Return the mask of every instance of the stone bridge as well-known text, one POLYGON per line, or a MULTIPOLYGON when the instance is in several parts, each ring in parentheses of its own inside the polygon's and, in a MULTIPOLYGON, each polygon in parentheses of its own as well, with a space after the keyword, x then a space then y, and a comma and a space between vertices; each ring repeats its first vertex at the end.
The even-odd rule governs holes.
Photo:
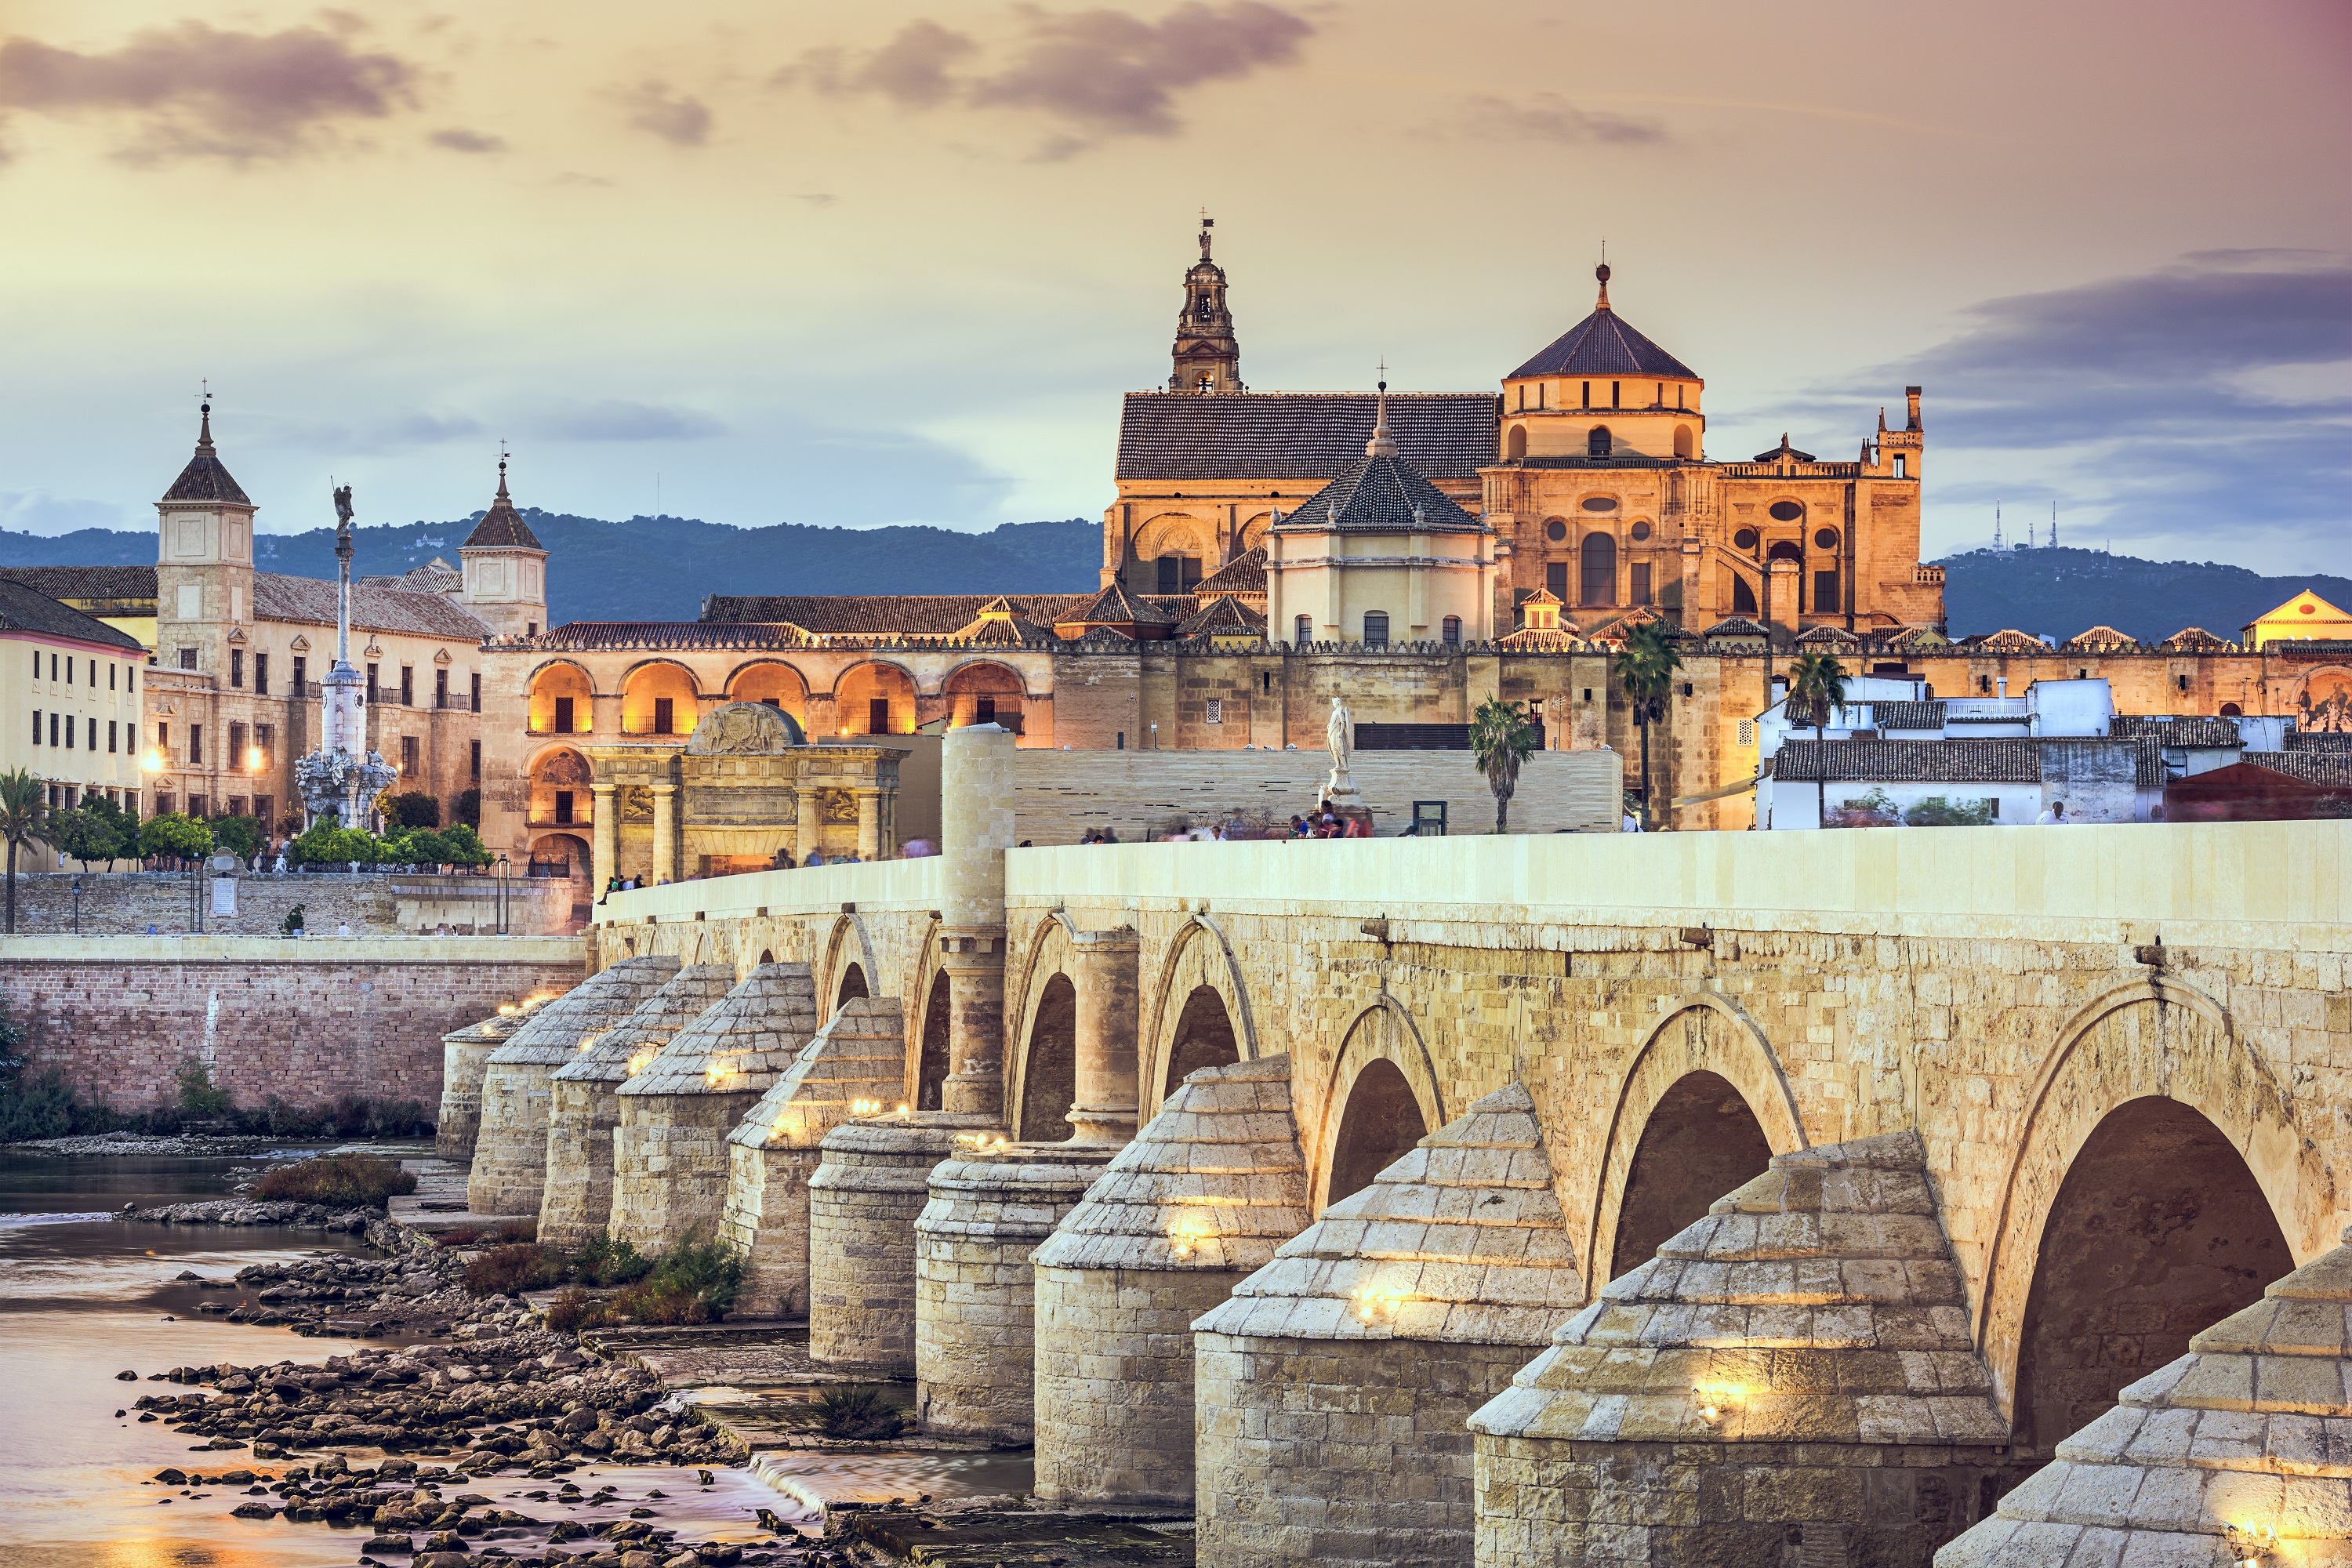
MULTIPOLYGON (((741 1086, 752 1169, 806 1211, 797 1227, 740 1214, 747 1148, 738 1129, 728 1218, 740 1243, 800 1248, 772 1289, 844 1362, 915 1371, 942 1423, 1037 1444, 1040 1496, 1196 1509, 1202 1561, 1919 1563, 1966 1528, 1976 1557, 2062 1525, 2000 1501, 2081 1428, 2137 1411, 2145 1378, 2336 1245, 2347 1219, 2352 824, 2235 824, 1007 848, 986 732, 957 731, 949 744, 946 856, 680 883, 610 897, 586 935, 591 972, 642 971, 628 1008, 680 975, 803 974, 820 1029, 790 1074, 741 1086), (888 1235, 908 1322, 852 1323, 877 1287, 839 1278, 841 1237, 888 1235), (1029 1233, 1003 1222, 1024 1184, 1057 1194, 1029 1233), (970 1344, 977 1303, 1012 1306, 1017 1328, 970 1344), (947 1397, 995 1376, 1003 1400, 947 1397)), ((2263 1493, 2292 1544, 2352 1523, 2352 1466, 2321 1463, 2336 1511, 2263 1493)), ((2220 1502, 2148 1525, 2125 1507, 2105 1527, 2169 1531, 2168 1549, 2220 1563, 2220 1502)), ((522 1207, 572 1178, 552 1152, 523 1192, 478 1192, 476 1208, 522 1207)), ((611 1146, 617 1216, 634 1175, 625 1093, 611 1146)), ((2352 1417, 2336 1383, 2294 1409, 2352 1417)), ((493 1066, 476 1177, 491 1157, 493 1066)))

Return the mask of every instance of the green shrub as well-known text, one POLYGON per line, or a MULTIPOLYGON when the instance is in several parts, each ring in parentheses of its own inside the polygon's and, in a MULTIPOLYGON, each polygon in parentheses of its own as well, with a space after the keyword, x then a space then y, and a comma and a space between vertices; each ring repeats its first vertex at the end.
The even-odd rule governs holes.
POLYGON ((904 1412, 887 1402, 879 1385, 852 1384, 828 1388, 815 1401, 821 1430, 829 1437, 850 1440, 886 1440, 898 1435, 907 1419, 904 1412))
POLYGON ((480 867, 491 864, 492 857, 480 839, 474 826, 466 822, 459 822, 441 830, 439 836, 445 851, 441 858, 447 863, 480 867))
POLYGON ((1913 826, 1992 826, 1996 818, 1997 802, 1990 797, 1969 802, 1956 802, 1938 795, 1925 798, 1915 805, 1905 814, 1904 821, 1913 826))
POLYGON ((470 788, 460 793, 456 801, 457 824, 478 829, 480 816, 480 792, 478 788, 470 788))
POLYGON ((608 1320, 605 1303, 588 1296, 579 1286, 565 1289, 547 1309, 544 1315, 548 1329, 560 1333, 576 1333, 583 1330, 605 1326, 608 1320))
POLYGON ((297 864, 343 865, 355 861, 364 864, 373 863, 380 848, 373 836, 358 829, 345 829, 335 825, 332 818, 322 817, 289 846, 289 859, 297 864))
POLYGON ((307 1202, 345 1206, 383 1205, 390 1195, 414 1193, 417 1178, 394 1161, 373 1155, 345 1153, 320 1156, 275 1169, 265 1174, 253 1189, 256 1198, 307 1202))
POLYGON ((612 1240, 603 1232, 576 1250, 568 1260, 571 1276, 587 1284, 601 1287, 625 1285, 643 1278, 655 1268, 655 1260, 639 1254, 630 1242, 612 1240))
POLYGON ((289 936, 294 935, 305 930, 306 905, 298 901, 288 912, 282 923, 282 931, 289 936))
POLYGON ((722 1314, 702 1300, 690 1289, 675 1281, 648 1279, 625 1288, 613 1301, 613 1311, 639 1324, 671 1326, 703 1324, 714 1321, 722 1314))
POLYGON ((534 1243, 520 1243, 498 1247, 481 1254, 467 1264, 463 1276, 464 1288, 477 1297, 502 1294, 518 1294, 560 1283, 564 1272, 561 1256, 534 1243))
POLYGON ((215 1118, 227 1114, 235 1108, 229 1090, 214 1084, 208 1065, 196 1058, 184 1058, 175 1072, 178 1108, 188 1116, 199 1119, 215 1118))

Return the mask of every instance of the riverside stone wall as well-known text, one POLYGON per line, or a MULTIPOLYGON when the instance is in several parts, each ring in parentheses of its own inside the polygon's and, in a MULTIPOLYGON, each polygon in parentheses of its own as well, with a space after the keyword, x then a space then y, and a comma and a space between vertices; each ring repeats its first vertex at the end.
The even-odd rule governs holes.
POLYGON ((86 938, 19 936, 0 941, 0 995, 25 1035, 34 1072, 53 1068, 89 1097, 127 1111, 173 1103, 181 1063, 193 1058, 243 1107, 275 1098, 305 1107, 348 1095, 380 1100, 418 1100, 433 1113, 439 1101, 446 1035, 512 1005, 559 994, 581 981, 584 969, 576 938, 86 938))
MULTIPOLYGON (((237 874, 236 915, 215 915, 210 909, 210 874, 203 876, 206 934, 259 936, 282 934, 287 915, 299 903, 310 937, 331 936, 344 924, 356 935, 420 934, 446 929, 456 934, 496 934, 498 882, 494 877, 383 873, 289 873, 237 874)), ((187 873, 126 871, 80 874, 58 872, 21 875, 16 879, 17 931, 24 934, 74 934, 74 882, 80 881, 79 932, 85 935, 140 935, 152 924, 161 935, 184 935, 193 932, 192 889, 187 873)), ((514 934, 551 934, 563 930, 572 914, 572 884, 555 879, 509 879, 507 928, 514 934)))

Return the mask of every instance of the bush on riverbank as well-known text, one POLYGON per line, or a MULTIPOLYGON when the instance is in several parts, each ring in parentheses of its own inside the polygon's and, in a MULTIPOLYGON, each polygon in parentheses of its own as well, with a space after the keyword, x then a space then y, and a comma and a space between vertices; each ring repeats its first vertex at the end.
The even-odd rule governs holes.
POLYGON ((696 1234, 656 1258, 646 1258, 626 1242, 614 1242, 601 1236, 572 1251, 532 1244, 508 1245, 484 1251, 466 1267, 465 1287, 475 1295, 512 1294, 564 1284, 570 1286, 549 1309, 550 1325, 567 1332, 624 1320, 654 1325, 717 1322, 730 1310, 744 1281, 745 1263, 730 1247, 696 1234), (607 1301, 590 1298, 581 1287, 617 1285, 626 1287, 607 1301))
POLYGON ((391 1195, 412 1194, 417 1186, 415 1176, 394 1161, 365 1154, 330 1154, 302 1161, 268 1172, 255 1186, 253 1195, 259 1199, 309 1202, 339 1206, 378 1206, 391 1195))

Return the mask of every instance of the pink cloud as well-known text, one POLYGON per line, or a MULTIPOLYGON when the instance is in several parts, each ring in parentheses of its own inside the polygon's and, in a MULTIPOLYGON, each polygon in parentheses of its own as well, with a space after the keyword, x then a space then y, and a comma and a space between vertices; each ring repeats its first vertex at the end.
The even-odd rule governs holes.
POLYGON ((238 162, 290 155, 316 149, 337 121, 384 118, 413 101, 415 68, 393 54, 356 50, 344 40, 314 27, 297 27, 268 35, 217 30, 203 21, 141 31, 111 52, 82 53, 17 37, 0 46, 0 108, 61 116, 117 116, 128 120, 134 132, 121 155, 137 163, 180 157, 218 157, 238 162))

